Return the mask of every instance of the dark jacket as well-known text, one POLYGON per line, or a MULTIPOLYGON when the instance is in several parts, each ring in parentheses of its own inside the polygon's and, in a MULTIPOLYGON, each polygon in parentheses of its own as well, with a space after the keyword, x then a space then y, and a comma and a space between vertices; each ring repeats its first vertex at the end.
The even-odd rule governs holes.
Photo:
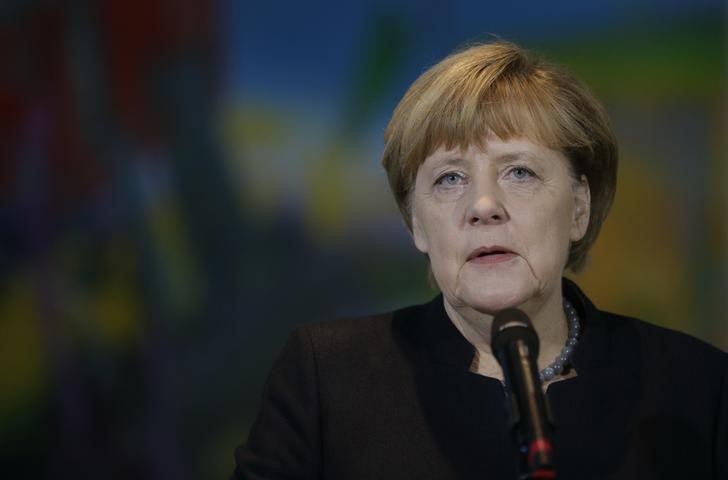
MULTIPOLYGON (((516 461, 506 416, 503 389, 500 381, 468 371, 475 351, 448 319, 440 296, 429 303, 378 316, 316 324, 300 328, 291 335, 269 377, 259 415, 250 432, 248 442, 236 451, 237 466, 233 479, 397 479, 514 479, 516 461)), ((572 282, 564 281, 564 295, 576 306, 584 331, 572 358, 577 377, 549 385, 547 394, 555 426, 554 441, 558 479, 728 479, 728 355, 697 339, 634 319, 599 311, 572 282)))

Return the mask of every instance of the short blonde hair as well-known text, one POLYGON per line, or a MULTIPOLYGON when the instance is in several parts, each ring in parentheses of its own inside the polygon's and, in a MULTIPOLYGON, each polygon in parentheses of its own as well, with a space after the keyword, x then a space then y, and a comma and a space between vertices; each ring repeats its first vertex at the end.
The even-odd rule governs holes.
POLYGON ((618 157, 616 141, 605 110, 590 92, 587 87, 564 70, 532 56, 514 44, 502 41, 472 46, 449 56, 422 74, 411 86, 395 109, 385 132, 385 146, 382 162, 388 176, 390 186, 407 227, 412 230, 410 199, 418 169, 429 155, 441 146, 466 148, 472 144, 482 144, 489 130, 503 140, 521 136, 550 148, 563 152, 570 161, 572 172, 576 180, 586 176, 591 194, 591 213, 587 230, 583 238, 571 245, 566 267, 576 271, 582 267, 607 215, 615 194, 618 157))

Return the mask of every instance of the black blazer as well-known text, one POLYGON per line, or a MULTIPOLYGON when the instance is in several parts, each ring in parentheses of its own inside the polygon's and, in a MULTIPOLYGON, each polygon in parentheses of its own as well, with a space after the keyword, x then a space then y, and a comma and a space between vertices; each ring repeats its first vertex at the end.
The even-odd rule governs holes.
MULTIPOLYGON (((236 451, 237 466, 233 479, 397 479, 515 479, 516 461, 506 418, 503 387, 500 381, 468 371, 475 351, 448 319, 440 296, 429 303, 371 317, 321 323, 300 328, 291 335, 269 377, 259 414, 246 443, 236 451)), ((630 318, 598 311, 574 284, 565 279, 563 292, 579 312, 584 331, 572 358, 577 377, 549 385, 547 395, 555 425, 554 444, 558 479, 728 479, 728 355, 700 340, 630 318)))

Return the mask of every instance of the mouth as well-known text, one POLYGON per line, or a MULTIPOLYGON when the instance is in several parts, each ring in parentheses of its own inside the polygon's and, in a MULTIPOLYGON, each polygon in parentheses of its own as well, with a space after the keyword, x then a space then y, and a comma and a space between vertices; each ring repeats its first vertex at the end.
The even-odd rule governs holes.
POLYGON ((474 250, 468 255, 467 259, 468 263, 472 261, 478 263, 508 260, 514 257, 515 253, 511 250, 507 248, 499 246, 493 246, 489 247, 481 247, 474 250))

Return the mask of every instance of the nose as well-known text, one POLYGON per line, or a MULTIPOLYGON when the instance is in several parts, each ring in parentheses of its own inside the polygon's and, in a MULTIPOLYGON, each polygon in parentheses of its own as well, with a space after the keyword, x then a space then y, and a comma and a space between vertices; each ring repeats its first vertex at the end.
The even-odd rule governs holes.
POLYGON ((508 219, 508 215, 499 195, 497 184, 494 185, 487 182, 480 182, 472 192, 472 197, 468 206, 466 214, 467 223, 472 226, 483 225, 495 225, 504 223, 508 219))

